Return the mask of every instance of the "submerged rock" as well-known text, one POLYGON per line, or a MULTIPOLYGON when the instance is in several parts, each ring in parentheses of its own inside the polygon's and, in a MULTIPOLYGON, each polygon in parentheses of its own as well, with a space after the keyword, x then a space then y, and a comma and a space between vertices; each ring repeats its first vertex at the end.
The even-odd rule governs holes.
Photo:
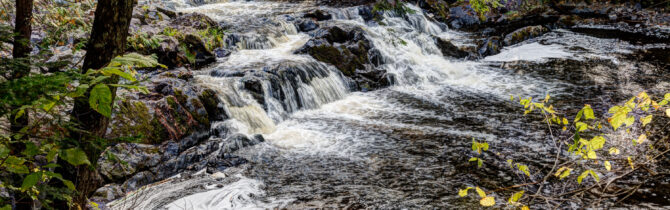
POLYGON ((500 53, 500 51, 502 47, 502 43, 499 36, 494 36, 487 38, 483 43, 479 45, 478 50, 479 55, 485 57, 485 56, 494 55, 500 53))
POLYGON ((318 21, 321 21, 328 20, 332 19, 332 15, 325 11, 318 9, 317 10, 311 11, 305 14, 303 17, 308 18, 312 18, 318 21))
POLYGON ((435 41, 438 47, 442 53, 443 55, 458 58, 463 58, 468 56, 468 53, 460 49, 456 46, 454 45, 450 42, 439 37, 434 37, 435 41))

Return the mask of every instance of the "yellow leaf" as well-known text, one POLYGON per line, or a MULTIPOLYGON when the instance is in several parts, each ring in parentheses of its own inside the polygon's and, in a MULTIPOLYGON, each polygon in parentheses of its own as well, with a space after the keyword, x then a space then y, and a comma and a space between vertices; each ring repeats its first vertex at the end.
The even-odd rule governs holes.
POLYGON ((642 144, 647 138, 648 137, 644 134, 641 134, 638 138, 636 142, 639 144, 642 144))
POLYGON ((529 210, 531 209, 527 206, 524 206, 520 209, 523 210, 529 210))
POLYGON ((665 111, 667 116, 670 117, 670 108, 667 108, 669 109, 665 109, 667 110, 665 111))
POLYGON ((590 159, 597 159, 597 155, 596 155, 595 151, 591 150, 592 151, 588 151, 587 154, 587 158, 590 159))
POLYGON ((478 187, 474 188, 476 189, 476 191, 480 197, 484 198, 486 197, 486 193, 481 189, 478 187))
POLYGON ((517 192, 512 195, 508 201, 509 203, 513 204, 517 203, 520 198, 522 197, 525 192, 525 191, 522 190, 522 191, 517 192))
POLYGON ((629 157, 627 157, 628 162, 632 170, 633 169, 634 171, 635 167, 634 169, 634 164, 632 159, 629 155, 629 157))
POLYGON ((469 188, 470 189, 472 189, 472 187, 468 187, 464 189, 460 189, 458 193, 460 197, 464 197, 467 196, 469 188))
POLYGON ((495 198, 490 196, 486 196, 488 197, 485 197, 480 200, 480 204, 483 206, 488 207, 495 205, 495 198))
POLYGON ((613 147, 609 149, 609 154, 611 154, 618 155, 620 152, 621 151, 617 148, 613 147))
POLYGON ((604 164, 607 171, 610 171, 611 169, 611 165, 609 161, 605 161, 604 164))
POLYGON ((652 121, 653 116, 652 115, 648 115, 648 116, 641 118, 640 119, 641 122, 643 126, 645 126, 652 121))
POLYGON ((564 120, 562 120, 564 125, 566 125, 570 122, 565 118, 562 119, 564 120))

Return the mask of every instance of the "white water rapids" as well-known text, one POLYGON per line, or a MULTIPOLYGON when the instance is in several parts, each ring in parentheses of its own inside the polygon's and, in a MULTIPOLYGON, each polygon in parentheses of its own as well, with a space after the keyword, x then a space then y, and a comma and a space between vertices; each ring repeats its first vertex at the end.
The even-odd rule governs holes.
POLYGON ((494 146, 523 146, 525 152, 541 154, 547 151, 545 139, 537 138, 542 132, 523 127, 517 107, 508 104, 510 95, 542 97, 547 94, 568 98, 578 85, 550 76, 541 76, 532 72, 502 70, 503 63, 524 61, 540 63, 557 58, 585 59, 610 57, 597 50, 604 46, 618 46, 608 52, 625 51, 636 47, 619 41, 592 38, 565 31, 552 32, 537 40, 528 41, 505 49, 499 54, 476 61, 459 60, 443 56, 432 37, 439 37, 463 44, 470 44, 468 34, 451 30, 430 20, 414 4, 407 7, 417 12, 403 17, 388 12, 380 24, 362 19, 356 7, 348 8, 319 7, 309 3, 300 4, 269 2, 232 1, 192 7, 178 3, 179 12, 200 12, 233 27, 240 40, 235 46, 238 51, 195 76, 197 82, 218 91, 226 105, 225 110, 231 118, 226 122, 233 130, 250 135, 262 133, 267 142, 239 150, 236 154, 250 162, 230 176, 236 180, 219 187, 209 185, 201 192, 176 198, 163 207, 146 204, 138 205, 147 208, 187 209, 356 208, 436 208, 454 205, 456 188, 476 181, 477 177, 459 177, 464 173, 454 161, 467 157, 470 138, 488 142, 494 146), (381 54, 384 62, 382 67, 397 80, 393 87, 369 92, 350 92, 346 81, 335 67, 321 63, 307 55, 299 55, 292 53, 310 40, 310 34, 299 32, 290 18, 316 7, 331 13, 335 19, 320 24, 357 26, 364 29, 366 37, 381 54), (259 104, 249 92, 242 90, 242 80, 238 77, 221 77, 216 75, 231 71, 272 69, 285 67, 300 72, 319 72, 307 81, 285 82, 281 87, 287 94, 284 100, 273 99, 269 81, 261 82, 266 104, 259 104), (569 49, 586 41, 588 53, 569 49))

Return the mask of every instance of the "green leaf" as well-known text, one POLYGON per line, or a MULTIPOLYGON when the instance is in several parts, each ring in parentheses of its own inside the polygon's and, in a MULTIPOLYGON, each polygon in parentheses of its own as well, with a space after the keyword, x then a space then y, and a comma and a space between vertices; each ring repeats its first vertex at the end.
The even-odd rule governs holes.
POLYGON ((580 132, 588 129, 588 125, 585 123, 581 122, 577 122, 575 125, 576 128, 578 132, 580 132))
POLYGON ((594 113, 590 105, 584 105, 586 106, 582 109, 583 111, 584 117, 586 120, 595 119, 594 113))
POLYGON ((472 187, 468 187, 464 189, 460 189, 458 193, 460 197, 464 197, 467 196, 469 188, 470 189, 472 189, 472 187))
POLYGON ((37 184, 39 180, 40 180, 42 176, 42 172, 34 172, 25 177, 21 186, 21 191, 25 191, 30 188, 37 184))
POLYGON ((583 109, 579 111, 576 116, 574 120, 574 122, 578 122, 582 117, 584 112, 584 109, 583 109))
POLYGON ((48 162, 50 162, 54 161, 55 158, 58 153, 58 149, 51 149, 47 154, 47 156, 46 157, 48 162))
POLYGON ((0 208, 0 210, 12 210, 12 209, 11 205, 8 204, 0 208))
POLYGON ((603 148, 604 144, 605 144, 606 140, 604 137, 600 136, 596 136, 590 141, 589 145, 590 144, 592 150, 597 150, 603 148))
POLYGON ((626 126, 630 126, 634 124, 635 120, 635 117, 633 116, 631 116, 627 118, 626 119, 624 122, 626 125, 626 126))
POLYGON ((585 171, 581 174, 578 176, 577 180, 580 185, 584 178, 585 178, 589 175, 590 175, 597 181, 595 182, 599 182, 599 176, 592 170, 589 170, 585 171))
POLYGON ((641 122, 643 126, 645 126, 652 121, 653 116, 652 115, 648 115, 648 116, 641 118, 640 119, 641 122))
POLYGON ((9 148, 7 148, 4 144, 0 144, 0 159, 4 159, 8 155, 10 151, 9 148))
POLYGON ((588 176, 589 174, 589 172, 588 171, 584 171, 583 173, 578 176, 577 180, 579 184, 581 184, 584 178, 588 176))
POLYGON ((520 198, 522 197, 525 192, 525 191, 522 190, 522 191, 517 192, 512 195, 508 201, 510 203, 517 203, 520 198))
POLYGON ((25 114, 25 108, 24 110, 23 108, 19 110, 16 114, 14 118, 14 120, 17 120, 18 119, 25 114))
POLYGON ((5 160, 5 161, 2 166, 4 166, 9 172, 17 174, 25 174, 29 173, 29 171, 28 167, 23 164, 27 161, 25 159, 18 157, 9 155, 5 160))
POLYGON ((64 150, 61 155, 61 158, 65 160, 72 165, 76 166, 83 165, 90 165, 90 163, 87 156, 85 152, 79 148, 69 148, 71 149, 64 150))
POLYGON ((76 189, 76 188, 73 183, 74 182, 68 181, 70 180, 60 179, 63 183, 64 184, 65 184, 67 188, 73 191, 77 190, 76 189))
POLYGON ((106 67, 100 70, 102 74, 107 76, 116 75, 121 77, 132 82, 136 81, 136 78, 135 78, 129 73, 123 71, 118 67, 106 67))
POLYGON ((105 80, 110 78, 110 76, 106 76, 102 75, 104 76, 99 76, 93 79, 89 84, 90 85, 95 85, 105 80))
POLYGON ((518 169, 523 172, 523 173, 529 177, 530 177, 530 174, 528 166, 519 164, 517 164, 518 169))
POLYGON ((111 117, 112 107, 112 95, 111 91, 107 85, 103 84, 97 84, 91 91, 89 100, 89 104, 91 108, 95 110, 102 115, 107 117, 111 117))
POLYGON ((110 86, 117 87, 125 88, 131 90, 140 91, 142 93, 148 94, 149 92, 147 88, 143 86, 132 85, 114 84, 110 84, 110 86))
POLYGON ((566 169, 560 174, 559 179, 562 179, 570 175, 572 170, 573 169, 568 168, 566 169))
POLYGON ((585 156, 589 159, 597 159, 597 155, 596 155, 595 151, 591 150, 587 152, 587 156, 585 156))
POLYGON ((599 176, 595 173, 596 172, 592 170, 588 170, 589 172, 596 181, 597 182, 599 182, 600 181, 599 176))
POLYGON ((31 157, 34 156, 39 153, 39 151, 37 147, 34 143, 30 142, 26 142, 25 144, 25 148, 23 152, 21 153, 27 157, 31 157))
POLYGON ((72 98, 80 97, 84 95, 90 86, 87 84, 81 84, 83 85, 79 85, 74 92, 71 92, 66 95, 72 98))

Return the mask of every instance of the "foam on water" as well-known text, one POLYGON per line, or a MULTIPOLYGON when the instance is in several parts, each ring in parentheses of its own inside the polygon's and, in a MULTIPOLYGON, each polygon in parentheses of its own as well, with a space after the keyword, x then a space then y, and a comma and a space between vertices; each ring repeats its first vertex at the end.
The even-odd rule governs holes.
POLYGON ((263 183, 257 180, 251 179, 237 174, 238 181, 228 184, 221 188, 217 189, 215 185, 205 187, 211 190, 201 193, 195 194, 181 198, 163 207, 169 210, 197 209, 202 210, 238 209, 268 209, 268 208, 285 206, 285 205, 292 200, 277 200, 271 199, 264 202, 259 201, 257 198, 263 197, 265 193, 262 189, 263 183))
POLYGON ((541 61, 547 58, 565 58, 573 56, 573 53, 568 52, 564 50, 563 46, 557 45, 545 45, 535 42, 534 43, 526 44, 504 49, 498 54, 486 57, 483 61, 488 61, 503 62, 524 60, 525 61, 541 61))

